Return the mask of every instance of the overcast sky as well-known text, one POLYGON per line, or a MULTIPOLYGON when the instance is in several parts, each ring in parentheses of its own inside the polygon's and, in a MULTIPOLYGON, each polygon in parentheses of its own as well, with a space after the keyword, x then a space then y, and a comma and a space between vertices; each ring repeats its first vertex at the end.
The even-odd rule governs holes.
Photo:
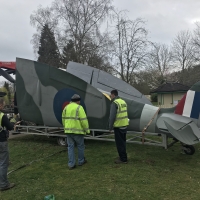
MULTIPOLYGON (((128 14, 130 19, 135 19, 141 16, 146 22, 146 27, 149 31, 149 37, 151 41, 155 42, 159 42, 169 44, 179 31, 184 30, 190 30, 192 31, 195 27, 195 22, 200 20, 200 0, 114 0, 113 2, 114 6, 120 10, 129 10, 128 14)), ((0 61, 15 61, 16 57, 19 57, 34 60, 35 58, 32 46, 30 42, 32 36, 36 29, 30 25, 30 15, 37 9, 39 5, 46 6, 51 4, 52 0, 0 0, 0 61)))

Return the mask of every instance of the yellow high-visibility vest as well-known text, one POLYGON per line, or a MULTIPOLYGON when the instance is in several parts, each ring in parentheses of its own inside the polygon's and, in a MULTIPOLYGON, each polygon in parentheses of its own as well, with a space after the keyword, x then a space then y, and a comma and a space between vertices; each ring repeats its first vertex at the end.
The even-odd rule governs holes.
POLYGON ((118 107, 115 121, 113 126, 116 127, 120 127, 127 126, 129 124, 128 119, 127 109, 127 105, 125 101, 121 99, 117 99, 113 102, 116 103, 118 107))
POLYGON ((67 105, 64 109, 62 113, 62 121, 64 128, 64 132, 68 134, 72 133, 75 134, 83 134, 90 133, 88 121, 84 110, 82 106, 77 104, 78 103, 71 102, 71 103, 67 105))
POLYGON ((16 119, 14 117, 12 118, 11 118, 10 122, 16 123, 16 119))

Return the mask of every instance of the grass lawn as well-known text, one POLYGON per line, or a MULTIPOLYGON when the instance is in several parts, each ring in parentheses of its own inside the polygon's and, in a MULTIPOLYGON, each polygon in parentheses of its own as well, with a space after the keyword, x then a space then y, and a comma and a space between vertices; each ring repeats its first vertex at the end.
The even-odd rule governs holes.
MULTIPOLYGON (((88 161, 86 165, 77 168, 73 170, 68 170, 67 161, 67 150, 44 159, 34 162, 30 165, 12 173, 8 176, 10 181, 16 183, 16 187, 8 191, 0 192, 0 200, 42 200, 47 195, 54 193, 56 200, 94 200, 142 199, 179 200, 196 199, 200 199, 200 145, 195 145, 196 153, 192 156, 181 154, 181 149, 179 143, 167 150, 160 147, 132 144, 127 144, 127 148, 129 163, 127 164, 117 165, 112 162, 117 156, 115 143, 111 142, 85 140, 86 147, 85 154, 88 161)), ((24 137, 16 138, 9 140, 10 155, 10 159, 12 163, 9 168, 10 171, 34 160, 45 157, 66 148, 58 146, 55 138, 49 138, 41 136, 26 136, 24 137)))

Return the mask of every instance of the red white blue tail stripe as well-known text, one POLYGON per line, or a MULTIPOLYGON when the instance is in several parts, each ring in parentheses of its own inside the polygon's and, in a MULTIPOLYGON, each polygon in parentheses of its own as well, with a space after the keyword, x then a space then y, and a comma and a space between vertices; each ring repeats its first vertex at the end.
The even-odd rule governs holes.
POLYGON ((175 112, 175 114, 177 114, 188 117, 197 119, 199 118, 200 110, 200 92, 196 92, 196 91, 189 90, 176 107, 175 112))

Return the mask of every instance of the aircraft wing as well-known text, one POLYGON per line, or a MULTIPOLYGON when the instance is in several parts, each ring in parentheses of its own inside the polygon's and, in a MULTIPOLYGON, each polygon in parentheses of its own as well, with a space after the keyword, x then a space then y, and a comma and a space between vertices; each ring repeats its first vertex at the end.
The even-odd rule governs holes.
POLYGON ((200 131, 196 124, 195 124, 191 118, 186 117, 178 115, 171 113, 165 113, 159 116, 156 124, 157 124, 158 129, 164 132, 168 132, 174 137, 178 140, 185 144, 192 145, 198 143, 200 140, 200 131))
POLYGON ((66 70, 67 72, 76 76, 83 80, 94 87, 103 92, 104 91, 109 92, 114 89, 117 89, 120 97, 125 98, 132 99, 132 100, 146 104, 152 105, 152 103, 141 93, 136 89, 127 83, 120 79, 104 71, 82 64, 74 62, 69 62, 66 70))

